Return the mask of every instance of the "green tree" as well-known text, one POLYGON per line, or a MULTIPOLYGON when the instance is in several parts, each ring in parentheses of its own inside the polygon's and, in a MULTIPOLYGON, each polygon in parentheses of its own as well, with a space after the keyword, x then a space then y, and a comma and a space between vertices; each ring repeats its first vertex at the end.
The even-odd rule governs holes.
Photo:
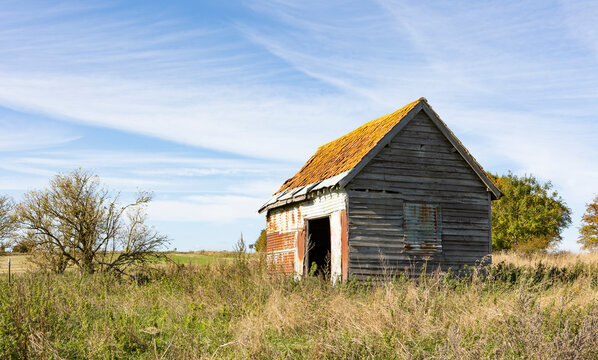
POLYGON ((36 245, 36 241, 26 236, 22 235, 18 237, 13 246, 12 251, 18 253, 29 253, 34 251, 36 245))
POLYGON ((598 196, 596 196, 592 203, 587 204, 586 211, 582 217, 582 226, 580 229, 580 234, 579 238, 578 243, 582 244, 582 249, 594 251, 598 250, 598 196))
POLYGON ((0 196, 0 246, 3 250, 8 244, 8 242, 16 228, 16 223, 13 214, 14 205, 12 200, 6 196, 0 196))
POLYGON ((565 202, 552 187, 551 182, 541 183, 532 174, 519 177, 509 172, 508 174, 500 176, 489 174, 504 195, 501 199, 492 203, 492 250, 504 250, 511 249, 528 252, 547 249, 554 246, 562 240, 561 231, 571 224, 571 210, 567 206, 565 202))
POLYGON ((262 229, 258 238, 254 244, 255 250, 256 252, 265 251, 266 251, 267 233, 265 229, 262 229))
POLYGON ((128 268, 139 265, 163 255, 159 252, 168 242, 167 237, 159 234, 145 223, 146 217, 144 210, 152 197, 146 193, 140 193, 134 203, 121 205, 118 194, 113 196, 100 182, 98 177, 82 170, 76 170, 68 174, 59 174, 50 181, 50 186, 44 190, 30 192, 24 195, 24 201, 17 206, 16 215, 22 226, 21 239, 33 244, 35 259, 44 268, 57 272, 63 272, 70 264, 85 272, 110 271, 125 274, 128 268))

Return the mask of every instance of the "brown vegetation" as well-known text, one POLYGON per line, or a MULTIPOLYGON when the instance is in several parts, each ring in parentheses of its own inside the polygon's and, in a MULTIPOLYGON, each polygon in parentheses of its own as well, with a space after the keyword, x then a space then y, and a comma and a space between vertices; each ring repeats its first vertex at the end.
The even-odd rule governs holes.
POLYGON ((348 282, 335 287, 323 278, 312 277, 297 281, 290 277, 267 275, 261 258, 249 258, 242 254, 236 260, 201 266, 174 266, 141 274, 132 281, 105 274, 86 275, 74 271, 56 276, 37 273, 20 275, 11 286, 0 280, 0 358, 92 358, 161 359, 262 358, 321 358, 476 359, 480 358, 593 359, 598 356, 598 266, 592 257, 580 257, 573 260, 564 255, 548 255, 527 260, 500 253, 496 258, 510 261, 498 263, 485 277, 474 271, 471 278, 454 278, 438 274, 420 279, 388 278, 384 282, 366 283, 348 282))

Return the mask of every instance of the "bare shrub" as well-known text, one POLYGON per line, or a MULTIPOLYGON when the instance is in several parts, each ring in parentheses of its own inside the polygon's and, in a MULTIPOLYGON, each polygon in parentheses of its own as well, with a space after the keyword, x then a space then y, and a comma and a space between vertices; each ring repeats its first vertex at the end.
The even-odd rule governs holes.
POLYGON ((76 170, 68 174, 60 174, 50 181, 48 189, 26 193, 24 199, 17 207, 16 213, 23 230, 20 237, 35 245, 33 251, 35 262, 45 269, 60 273, 72 265, 87 273, 109 271, 125 274, 128 268, 144 264, 162 255, 158 253, 168 242, 167 237, 158 233, 146 224, 145 206, 151 201, 151 194, 144 192, 139 193, 134 203, 121 205, 118 194, 114 196, 101 184, 98 177, 82 170, 76 170))

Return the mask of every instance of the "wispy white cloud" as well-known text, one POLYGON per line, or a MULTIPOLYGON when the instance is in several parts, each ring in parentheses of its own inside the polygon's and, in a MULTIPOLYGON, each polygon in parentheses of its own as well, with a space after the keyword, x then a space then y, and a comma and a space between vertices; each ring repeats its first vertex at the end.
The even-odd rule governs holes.
POLYGON ((35 21, 14 22, 21 13, 29 13, 27 8, 10 13, 0 13, 0 32, 12 33, 16 36, 0 37, 0 104, 17 110, 39 113, 66 120, 108 127, 194 145, 252 156, 300 160, 307 156, 321 142, 329 139, 325 131, 312 132, 313 128, 329 131, 349 118, 356 119, 354 111, 364 108, 357 105, 346 108, 347 99, 331 92, 323 93, 317 86, 298 89, 283 80, 290 78, 289 69, 265 52, 250 46, 233 27, 220 28, 169 20, 165 18, 114 11, 107 18, 84 10, 41 8, 35 21))
POLYGON ((45 148, 51 146, 70 142, 80 138, 79 134, 64 127, 42 123, 38 121, 29 121, 16 116, 15 114, 2 112, 0 115, 0 152, 11 152, 45 148))
POLYGON ((565 16, 565 22, 572 36, 578 41, 588 48, 598 60, 598 29, 596 26, 596 19, 598 16, 598 4, 593 1, 561 1, 565 16))
MULTIPOLYGON (((38 178, 54 170, 83 166, 101 170, 114 183, 130 189, 134 183, 145 181, 161 193, 154 215, 166 220, 179 204, 190 221, 210 218, 210 207, 215 219, 252 219, 252 198, 237 198, 242 188, 258 197, 272 192, 317 146, 421 96, 426 96, 439 114, 489 170, 527 172, 552 180, 576 211, 575 218, 595 191, 598 175, 597 151, 598 75, 598 40, 594 23, 598 7, 586 1, 556 3, 534 2, 478 3, 465 1, 420 3, 387 0, 338 2, 247 1, 253 13, 212 24, 210 20, 191 22, 162 12, 121 10, 111 3, 96 5, 58 5, 11 3, 0 11, 0 105, 84 124, 105 127, 243 155, 233 159, 196 157, 165 152, 81 151, 74 154, 51 152, 2 157, 2 170, 38 178), (221 198, 181 198, 171 194, 195 191, 221 198), (284 164, 258 160, 254 157, 290 160, 284 164)), ((79 135, 59 130, 15 129, 6 137, 5 149, 24 149, 36 144, 65 143, 79 135)), ((9 178, 0 178, 0 185, 19 186, 9 178)), ((568 235, 566 248, 575 247, 573 234, 568 235)))
MULTIPOLYGON (((16 153, 0 154, 0 170, 11 173, 13 177, 27 177, 40 179, 35 184, 44 183, 59 172, 67 172, 77 168, 87 169, 98 174, 110 188, 127 192, 134 192, 140 189, 155 191, 159 195, 182 193, 249 193, 266 198, 274 191, 279 180, 273 181, 272 178, 283 178, 295 170, 289 163, 279 163, 274 170, 272 162, 234 157, 229 158, 203 157, 186 153, 119 150, 97 150, 89 149, 74 151, 36 151, 25 153, 16 153)), ((31 189, 31 181, 13 182, 8 176, 4 182, 0 181, 0 188, 20 189, 25 191, 31 189)))
POLYGON ((159 200, 151 203, 148 209, 148 213, 153 221, 194 222, 231 222, 241 219, 253 219, 258 220, 262 218, 256 211, 263 202, 263 198, 227 195, 203 195, 201 196, 192 196, 176 201, 163 201, 159 200))

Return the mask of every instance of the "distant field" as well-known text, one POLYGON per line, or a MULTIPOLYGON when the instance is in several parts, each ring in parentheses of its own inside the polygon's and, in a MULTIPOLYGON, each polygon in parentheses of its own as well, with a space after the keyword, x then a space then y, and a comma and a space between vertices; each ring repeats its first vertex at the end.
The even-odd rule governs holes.
MULTIPOLYGON (((234 253, 223 251, 219 252, 213 251, 200 251, 196 252, 186 252, 168 253, 167 256, 174 262, 178 264, 189 265, 203 265, 212 264, 220 262, 226 262, 234 259, 234 253)), ((30 256, 26 254, 7 254, 0 256, 0 273, 8 273, 8 261, 10 258, 11 264, 11 269, 12 273, 23 273, 36 268, 29 260, 30 256)))
POLYGON ((178 264, 185 264, 202 265, 211 264, 222 261, 229 261, 234 259, 234 253, 230 252, 211 252, 201 251, 199 252, 191 252, 169 253, 168 256, 171 260, 178 264))
POLYGON ((8 255, 4 255, 0 256, 0 273, 8 273, 8 264, 9 258, 11 263, 11 273, 22 273, 27 271, 32 268, 32 264, 28 260, 30 256, 23 254, 12 254, 8 255))

